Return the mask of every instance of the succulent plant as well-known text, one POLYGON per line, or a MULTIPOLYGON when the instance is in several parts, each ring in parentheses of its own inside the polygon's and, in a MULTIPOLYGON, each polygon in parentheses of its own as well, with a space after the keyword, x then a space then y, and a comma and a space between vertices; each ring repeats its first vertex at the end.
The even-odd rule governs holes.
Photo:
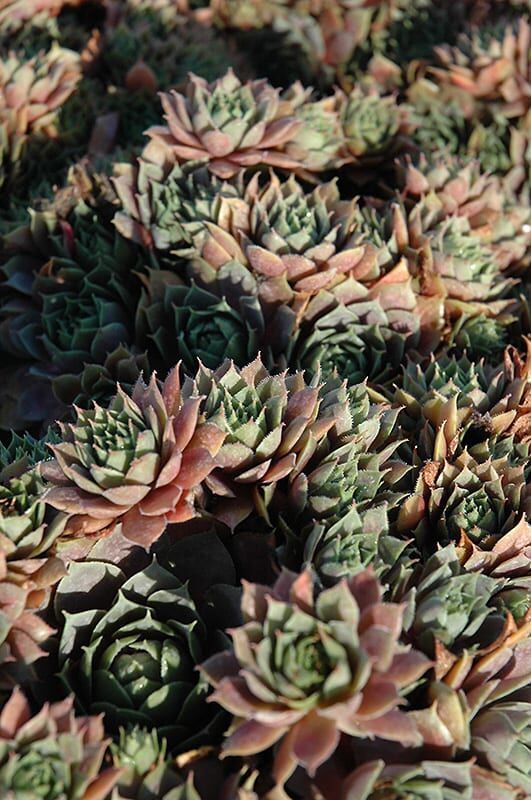
POLYGON ((524 688, 505 698, 500 702, 494 702, 476 715, 471 724, 471 747, 480 764, 490 769, 518 790, 528 794, 531 789, 531 771, 529 765, 529 724, 531 708, 531 696, 529 690, 524 688))
POLYGON ((349 95, 341 96, 338 101, 338 107, 344 139, 345 156, 356 164, 374 164, 393 157, 403 146, 401 135, 408 127, 406 106, 397 106, 396 97, 380 97, 377 92, 364 92, 356 87, 349 95))
POLYGON ((28 701, 20 689, 16 687, 2 710, 0 717, 0 788, 6 800, 27 797, 67 797, 73 800, 105 800, 116 782, 119 771, 113 768, 105 768, 100 771, 108 744, 105 736, 101 717, 75 717, 73 711, 73 698, 68 698, 61 702, 45 704, 39 712, 33 716, 28 701))
MULTIPOLYGON (((294 340, 289 360, 294 367, 306 369, 313 374, 320 366, 325 374, 335 371, 351 385, 359 383, 368 378, 370 382, 382 384, 395 378, 399 371, 407 346, 412 347, 418 342, 419 318, 407 308, 385 309, 377 296, 362 284, 351 278, 328 290, 322 290, 314 296, 305 309, 299 332, 294 340)), ((408 306, 408 298, 394 293, 389 303, 408 306)))
POLYGON ((46 503, 70 516, 66 529, 76 535, 96 533, 114 527, 120 521, 123 536, 148 548, 162 533, 168 522, 184 521, 194 516, 193 501, 194 492, 216 464, 214 458, 226 435, 213 424, 202 425, 198 420, 200 398, 182 398, 178 366, 170 373, 160 390, 154 375, 147 386, 139 379, 130 397, 120 388, 107 409, 96 406, 90 410, 78 410, 76 423, 62 425, 62 442, 52 448, 56 459, 43 465, 43 474, 52 485, 46 494, 46 503))
POLYGON ((170 249, 179 253, 194 252, 194 245, 205 231, 207 222, 217 223, 231 210, 237 211, 240 205, 243 186, 236 181, 222 181, 204 167, 192 162, 181 165, 173 165, 170 169, 139 159, 136 167, 129 164, 121 164, 114 168, 117 175, 113 182, 122 207, 114 216, 114 224, 123 236, 145 246, 164 251, 170 249))
POLYGON ((243 367, 256 357, 261 347, 265 350, 265 326, 262 312, 257 299, 251 296, 240 298, 239 311, 229 305, 227 301, 195 285, 185 286, 173 273, 155 269, 144 282, 145 288, 137 309, 137 342, 147 349, 151 364, 166 369, 177 361, 182 360, 183 367, 188 374, 195 374, 199 363, 209 368, 216 368, 228 357, 237 365, 243 367))
POLYGON ((119 345, 105 357, 104 363, 86 363, 80 373, 64 373, 54 378, 52 384, 54 393, 62 403, 87 409, 94 401, 106 407, 115 394, 118 383, 126 392, 131 392, 134 386, 142 374, 148 375, 149 363, 145 353, 139 353, 129 349, 123 345, 119 345))
POLYGON ((192 73, 188 79, 185 96, 174 90, 161 96, 168 126, 156 126, 147 131, 151 140, 144 152, 144 158, 149 161, 168 163, 203 159, 212 173, 221 178, 231 178, 243 167, 265 164, 291 170, 297 166, 296 162, 284 153, 284 146, 301 126, 301 122, 295 119, 288 104, 282 102, 277 91, 265 81, 253 81, 243 85, 230 69, 223 77, 210 84, 192 73))
MULTIPOLYGON (((479 643, 484 647, 495 641, 503 630, 506 616, 496 607, 495 596, 504 587, 504 581, 478 572, 471 572, 462 567, 455 546, 451 544, 439 550, 426 560, 422 567, 412 572, 408 594, 409 606, 405 616, 405 627, 413 644, 432 658, 435 654, 436 648, 441 643, 447 650, 458 654, 470 647, 475 648, 479 643)), ((393 599, 400 599, 393 593, 393 599)))
POLYGON ((319 375, 306 383, 302 373, 271 375, 258 358, 242 369, 227 361, 214 372, 201 366, 194 381, 184 385, 185 394, 198 394, 205 397, 202 414, 206 421, 222 430, 225 438, 216 458, 216 467, 204 481, 212 493, 219 498, 215 512, 217 516, 230 524, 235 524, 249 515, 254 508, 267 518, 267 507, 278 481, 286 478, 291 482, 302 471, 333 429, 342 430, 345 423, 344 389, 338 381, 322 382, 319 375))
POLYGON ((59 441, 54 431, 50 430, 44 438, 38 441, 27 435, 22 437, 13 434, 8 447, 0 446, 0 546, 8 561, 17 561, 44 555, 50 549, 55 537, 61 533, 61 526, 57 525, 53 528, 48 525, 53 514, 48 513, 43 498, 45 487, 40 470, 40 462, 52 457, 48 445, 59 441))
POLYGON ((435 49, 441 68, 433 70, 438 80, 449 85, 459 93, 467 93, 477 101, 489 101, 495 104, 505 117, 511 118, 525 115, 529 107, 530 61, 529 56, 529 45, 531 38, 531 26, 523 15, 514 25, 506 25, 497 26, 486 32, 460 38, 456 47, 440 46, 435 49))
POLYGON ((463 315, 457 322, 450 339, 450 344, 474 359, 487 358, 494 361, 500 358, 508 342, 509 335, 508 326, 513 321, 512 317, 493 318, 482 314, 472 316, 463 315))
POLYGON ((143 728, 135 727, 129 730, 120 729, 118 742, 111 746, 115 766, 122 771, 113 794, 113 800, 124 800, 128 798, 143 800, 155 795, 162 800, 181 800, 176 788, 182 786, 182 781, 176 771, 171 768, 166 752, 167 744, 165 740, 160 741, 155 729, 150 730, 143 728))
POLYGON ((457 800, 461 798, 471 800, 479 792, 487 792, 504 800, 514 800, 515 796, 510 786, 493 774, 474 766, 470 762, 454 763, 447 761, 424 761, 416 765, 387 764, 382 760, 365 763, 356 769, 344 780, 344 800, 394 800, 394 798, 415 798, 415 800, 457 800))
POLYGON ((341 732, 354 736, 378 735, 415 744, 418 735, 407 716, 398 709, 401 693, 427 670, 430 662, 419 653, 401 644, 402 608, 381 602, 382 589, 371 571, 367 570, 322 592, 315 598, 310 573, 283 572, 273 587, 245 584, 242 603, 246 624, 232 631, 233 651, 215 655, 202 665, 202 672, 215 687, 212 700, 235 714, 235 722, 223 747, 225 755, 251 755, 279 742, 272 774, 277 784, 283 784, 299 763, 311 774, 336 750, 341 732), (377 647, 371 633, 374 623, 378 628, 379 643, 377 647))
POLYGON ((398 521, 399 530, 414 533, 423 546, 431 549, 437 541, 444 545, 452 541, 457 541, 463 533, 483 550, 490 550, 500 538, 514 526, 519 516, 527 511, 529 500, 523 466, 513 467, 506 458, 492 459, 479 463, 465 450, 452 461, 429 462, 422 470, 413 495, 401 505, 398 521))
POLYGON ((293 176, 283 183, 273 173, 266 185, 261 186, 258 174, 253 178, 245 191, 245 201, 228 220, 230 230, 225 230, 221 223, 208 226, 208 234, 202 242, 201 259, 193 259, 190 274, 207 287, 218 285, 218 293, 227 287, 227 296, 234 292, 234 284, 241 282, 243 294, 256 293, 265 310, 289 305, 296 310, 304 307, 308 300, 321 289, 340 283, 348 274, 370 270, 373 253, 351 242, 355 221, 356 203, 341 200, 336 182, 322 184, 307 194, 293 176))
POLYGON ((61 679, 69 691, 73 691, 80 707, 91 713, 104 713, 107 730, 118 730, 119 725, 131 727, 139 724, 167 739, 173 750, 180 751, 192 748, 223 731, 223 716, 218 709, 206 703, 208 684, 195 668, 215 647, 215 637, 209 633, 184 585, 156 561, 127 580, 119 568, 101 562, 71 563, 68 576, 59 584, 55 601, 60 631, 58 658, 61 679), (93 588, 104 580, 106 595, 87 594, 81 605, 75 598, 80 585, 93 588))
POLYGON ((64 574, 64 566, 61 560, 55 557, 14 561, 7 561, 3 548, 0 552, 0 618, 1 624, 0 647, 0 684, 3 688, 13 685, 16 680, 27 676, 23 673, 27 667, 46 654, 41 646, 50 636, 53 630, 38 614, 40 608, 46 606, 49 598, 50 590, 64 574))

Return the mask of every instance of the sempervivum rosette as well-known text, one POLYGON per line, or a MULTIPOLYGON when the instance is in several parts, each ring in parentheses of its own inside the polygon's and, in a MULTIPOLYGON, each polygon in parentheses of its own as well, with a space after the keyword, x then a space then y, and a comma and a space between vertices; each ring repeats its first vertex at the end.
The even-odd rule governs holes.
POLYGON ((346 778, 343 785, 342 800, 396 800, 400 798, 415 798, 415 800, 470 800, 482 796, 496 798, 500 800, 516 800, 516 794, 507 783, 493 773, 473 765, 471 761, 454 763, 450 761, 423 761, 416 765, 396 764, 386 764, 382 759, 361 765, 346 778))
POLYGON ((294 118, 290 104, 282 101, 278 92, 264 80, 252 81, 243 85, 230 69, 223 77, 210 84, 202 78, 190 73, 184 95, 174 90, 161 96, 167 125, 154 127, 147 132, 151 140, 143 154, 147 161, 165 161, 181 163, 192 160, 205 160, 211 172, 221 178, 231 178, 243 167, 265 164, 291 170, 297 167, 297 162, 284 152, 284 147, 303 123, 294 118))
POLYGON ((453 544, 440 549, 422 564, 418 564, 411 574, 408 587, 403 587, 398 593, 393 591, 393 599, 408 599, 409 605, 405 617, 409 641, 432 658, 441 644, 449 651, 459 655, 468 648, 476 649, 479 644, 484 647, 494 642, 504 629, 505 615, 497 606, 496 596, 505 585, 505 580, 475 572, 470 572, 461 565, 457 550, 453 544))
POLYGON ((177 366, 170 373, 160 390, 154 375, 147 386, 139 379, 130 398, 120 387, 108 408, 95 407, 89 411, 78 410, 76 423, 62 425, 62 442, 52 448, 56 459, 43 465, 43 473, 52 485, 46 495, 46 503, 70 515, 66 531, 77 535, 91 534, 113 527, 120 522, 123 536, 147 547, 161 535, 168 522, 180 522, 193 516, 193 493, 216 464, 214 457, 222 444, 225 434, 213 424, 202 425, 198 422, 200 397, 182 398, 180 387, 179 370, 177 366))
POLYGON ((350 161, 357 166, 374 166, 383 161, 392 159, 404 146, 405 134, 409 126, 407 106, 398 106, 396 98, 392 96, 382 97, 375 91, 364 91, 357 87, 349 95, 339 94, 337 100, 344 141, 342 153, 346 161, 350 161))
POLYGON ((199 362, 210 368, 216 368, 228 357, 238 366, 243 367, 256 357, 262 348, 266 358, 265 322, 257 297, 243 295, 234 308, 227 301, 196 285, 186 285, 173 273, 163 270, 153 270, 143 279, 144 289, 136 313, 136 336, 138 344, 147 350, 152 367, 165 369, 180 359, 186 372, 193 375, 197 369, 199 362))
POLYGON ((48 524, 54 515, 51 509, 47 509, 43 497, 46 486, 42 477, 40 463, 52 457, 48 445, 59 441, 58 437, 51 428, 41 440, 35 440, 30 435, 18 436, 14 433, 7 448, 0 444, 0 548, 9 561, 38 557, 46 553, 52 545, 55 537, 61 533, 61 525, 52 526, 48 524))
POLYGON ((528 513, 530 504, 529 490, 522 465, 512 465, 506 457, 492 458, 479 463, 465 450, 452 461, 430 462, 423 467, 414 492, 401 507, 398 520, 398 528, 403 532, 414 533, 421 544, 431 549, 437 541, 442 544, 458 541, 462 533, 484 550, 490 550, 499 539, 512 528, 523 513, 528 513))
POLYGON ((218 709, 206 703, 209 687, 196 669, 197 665, 224 641, 207 629, 185 586, 156 561, 128 579, 118 567, 100 562, 71 563, 68 576, 59 585, 55 602, 59 628, 58 661, 61 679, 69 691, 73 691, 79 706, 88 713, 104 713, 107 729, 117 732, 120 725, 130 727, 137 725, 156 730, 168 740, 172 749, 185 751, 223 731, 224 716, 218 709), (76 599, 80 585, 87 589, 82 600, 76 599))
POLYGON ((227 361, 214 372, 201 366, 194 380, 185 384, 186 395, 199 393, 205 397, 202 413, 207 422, 221 429, 225 438, 216 457, 216 467, 204 482, 215 497, 215 514, 229 524, 234 524, 248 516, 254 508, 267 518, 267 508, 278 482, 285 478, 291 481, 302 471, 333 429, 344 431, 346 398, 344 387, 337 381, 321 382, 318 375, 306 383, 302 373, 290 374, 270 374, 258 358, 242 369, 227 361))
POLYGON ((412 745, 419 741, 418 732, 408 715, 399 710, 402 692, 414 683, 431 665, 426 657, 400 642, 403 607, 382 601, 382 589, 370 569, 347 581, 343 581, 315 596, 309 571, 298 575, 284 571, 273 587, 245 584, 242 606, 246 624, 232 631, 233 651, 215 655, 202 665, 202 671, 216 689, 211 699, 234 714, 235 720, 222 751, 227 755, 253 755, 279 742, 273 769, 273 778, 282 785, 299 763, 311 774, 334 753, 342 732, 354 737, 379 736, 412 745))
POLYGON ((194 241, 204 232, 206 222, 218 222, 228 214, 237 212, 240 205, 245 205, 241 199, 243 188, 238 181, 221 181, 205 167, 194 162, 166 167, 139 158, 137 166, 122 164, 115 166, 116 177, 113 182, 122 207, 114 216, 114 224, 123 236, 145 246, 163 250, 171 249, 180 253, 194 252, 194 241))
POLYGON ((101 768, 109 741, 105 739, 102 717, 75 717, 73 710, 73 699, 69 698, 61 702, 45 704, 37 714, 33 715, 29 704, 21 690, 16 688, 0 714, 0 789, 5 800, 20 800, 24 798, 68 798, 72 800, 105 800, 117 781, 119 770, 115 768, 101 768))
POLYGON ((397 376, 407 347, 415 347, 419 338, 419 318, 410 308, 407 292, 402 296, 398 291, 380 299, 376 293, 350 277, 331 289, 321 291, 314 296, 305 309, 289 358, 289 363, 298 368, 302 368, 314 373, 320 366, 325 374, 335 371, 350 384, 357 384, 368 378, 372 383, 386 383, 397 376), (387 302, 391 307, 385 309, 387 302))
POLYGON ((322 184, 307 194, 293 176, 282 182, 272 173, 269 181, 261 186, 259 174, 252 179, 245 191, 245 201, 232 216, 226 216, 226 224, 208 225, 208 234, 203 240, 200 257, 191 263, 192 275, 207 286, 216 285, 230 292, 231 285, 240 282, 245 293, 256 293, 265 309, 283 306, 300 307, 319 290, 342 281, 346 275, 370 272, 375 256, 371 249, 356 245, 352 235, 355 227, 356 201, 341 201, 336 181, 322 184))

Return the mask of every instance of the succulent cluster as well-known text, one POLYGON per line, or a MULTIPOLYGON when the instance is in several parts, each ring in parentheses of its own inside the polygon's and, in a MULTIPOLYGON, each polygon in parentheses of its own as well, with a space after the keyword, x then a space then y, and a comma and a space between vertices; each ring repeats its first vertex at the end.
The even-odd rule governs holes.
POLYGON ((531 32, 526 0, 0 0, 0 797, 11 800, 524 800, 531 796, 531 32))

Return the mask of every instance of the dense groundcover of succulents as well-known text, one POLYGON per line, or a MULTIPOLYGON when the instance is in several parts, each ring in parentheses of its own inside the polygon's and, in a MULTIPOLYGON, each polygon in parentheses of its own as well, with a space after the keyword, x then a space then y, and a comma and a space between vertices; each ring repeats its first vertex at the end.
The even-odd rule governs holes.
POLYGON ((0 800, 531 800, 531 3, 524 0, 0 0, 0 800))

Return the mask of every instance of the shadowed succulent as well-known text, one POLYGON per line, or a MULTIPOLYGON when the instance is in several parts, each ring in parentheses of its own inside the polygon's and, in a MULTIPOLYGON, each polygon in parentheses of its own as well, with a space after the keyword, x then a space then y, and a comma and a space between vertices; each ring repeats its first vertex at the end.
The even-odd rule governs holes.
MULTIPOLYGON (((305 310, 300 329, 293 343, 289 363, 297 368, 306 369, 313 374, 320 366, 325 374, 335 371, 351 385, 360 383, 368 378, 370 383, 386 383, 397 376, 406 346, 413 347, 418 340, 419 318, 412 312, 402 308, 386 310, 382 302, 362 284, 351 278, 329 290, 322 290, 311 300, 305 310)), ((391 300, 399 305, 404 299, 398 295, 391 300)))
POLYGON ((51 428, 43 439, 37 440, 28 435, 20 436, 12 434, 11 441, 7 447, 0 445, 0 547, 9 561, 38 557, 47 552, 61 529, 58 525, 53 529, 47 525, 53 515, 48 512, 43 497, 45 485, 41 475, 40 462, 51 458, 51 453, 48 447, 49 443, 58 443, 59 438, 51 428))
POLYGON ((471 749, 477 757, 480 764, 490 769, 518 790, 528 795, 531 791, 530 741, 531 735, 530 727, 531 713, 531 694, 529 688, 524 688, 496 703, 496 693, 490 696, 491 704, 476 715, 471 724, 471 749))
POLYGON ((475 359, 485 358, 494 361, 498 360, 508 344, 509 334, 508 327, 510 323, 514 321, 514 317, 506 315, 496 318, 481 314, 474 316, 463 315, 458 321, 451 335, 450 344, 460 351, 465 352, 470 358, 475 359))
POLYGON ((102 768, 108 744, 104 737, 104 731, 101 717, 74 717, 72 697, 58 703, 47 703, 36 715, 32 716, 30 705, 20 689, 16 687, 0 714, 0 789, 5 800, 18 800, 24 798, 46 798, 52 800, 64 798, 71 800, 105 800, 116 783, 119 773, 116 768, 102 768))
POLYGON ((40 646, 53 634, 53 629, 38 615, 38 611, 47 605, 51 589, 64 574, 64 564, 57 558, 36 558, 14 561, 7 561, 4 551, 0 549, 0 683, 1 687, 12 686, 20 676, 26 678, 25 671, 27 667, 46 654, 40 646))
POLYGON ((471 762, 455 763, 448 761, 424 761, 415 765, 387 764, 382 760, 365 763, 359 767, 344 780, 342 800, 473 800, 476 796, 494 797, 504 800, 517 800, 510 786, 493 774, 474 766, 471 762))
POLYGON ((132 351, 123 345, 119 345, 105 357, 104 363, 85 363, 80 373, 64 373, 54 378, 53 383, 53 391, 60 401, 66 404, 87 409, 94 401, 100 405, 107 406, 116 392, 118 383, 127 392, 131 392, 142 374, 148 375, 149 369, 149 364, 146 354, 132 351))
POLYGON ((273 587, 245 584, 242 606, 246 624, 232 631, 234 650, 213 656, 200 668, 216 689, 211 699, 235 714, 235 721, 223 746, 225 755, 251 755, 279 742, 272 773, 275 780, 281 786, 299 763, 311 774, 336 750, 342 732, 357 737, 376 735, 404 742, 416 743, 418 735, 408 716, 398 709, 402 693, 428 669, 430 662, 418 652, 400 643, 402 607, 381 602, 382 589, 371 571, 367 570, 322 592, 314 600, 314 589, 309 571, 299 575, 284 571, 273 587))
POLYGON ((278 92, 264 80, 242 84, 230 69, 223 77, 210 84, 198 76, 190 74, 184 95, 174 91, 160 96, 168 125, 152 127, 147 133, 151 139, 143 154, 146 160, 158 163, 162 161, 179 163, 192 160, 205 160, 210 171, 220 178, 231 178, 242 168, 264 164, 291 170, 297 166, 297 162, 285 154, 284 147, 302 125, 294 117, 289 103, 283 103, 278 92))
MULTIPOLYGON (((216 640, 214 633, 209 633, 184 585, 154 560, 151 565, 127 579, 118 567, 100 562, 71 563, 68 575, 58 587, 55 602, 60 632, 58 655, 61 679, 69 691, 73 690, 79 706, 90 713, 105 713, 106 729, 117 731, 119 726, 142 726, 168 739, 170 747, 177 751, 191 749, 223 731, 223 716, 218 709, 206 703, 208 686, 195 667, 211 652, 216 640), (88 593, 80 603, 77 598, 80 586, 106 588, 106 596, 88 593)), ((224 644, 222 636, 217 646, 224 644)))
POLYGON ((138 343, 147 349, 151 364, 165 370, 177 361, 182 360, 183 367, 188 374, 194 374, 200 363, 209 368, 216 368, 228 357, 238 366, 243 367, 256 357, 261 348, 267 358, 263 313, 255 296, 240 297, 239 310, 230 306, 227 301, 195 285, 185 285, 172 273, 161 270, 154 270, 143 280, 145 288, 137 308, 136 330, 138 343))
POLYGON ((245 190, 245 201, 232 216, 227 217, 225 230, 221 224, 208 226, 208 235, 203 242, 200 259, 195 259, 191 266, 192 274, 207 287, 215 282, 228 286, 240 282, 245 294, 256 293, 265 309, 288 305, 300 310, 321 289, 335 285, 357 270, 367 271, 365 262, 375 258, 365 247, 353 245, 351 235, 355 226, 356 201, 341 201, 336 181, 322 184, 307 194, 293 176, 282 182, 272 173, 269 180, 263 187, 257 174, 245 190))
POLYGON ((194 514, 193 503, 194 492, 216 464, 214 458, 225 437, 224 433, 212 423, 205 425, 198 422, 200 397, 185 398, 181 396, 179 370, 176 366, 168 376, 160 390, 154 375, 147 386, 139 379, 130 397, 120 388, 107 409, 96 406, 90 410, 78 410, 76 423, 62 425, 62 442, 52 448, 56 459, 43 465, 43 473, 52 485, 45 498, 49 505, 70 515, 66 531, 78 536, 112 529, 120 521, 123 535, 130 540, 148 547, 162 534, 168 522, 178 522, 190 519, 194 514))

